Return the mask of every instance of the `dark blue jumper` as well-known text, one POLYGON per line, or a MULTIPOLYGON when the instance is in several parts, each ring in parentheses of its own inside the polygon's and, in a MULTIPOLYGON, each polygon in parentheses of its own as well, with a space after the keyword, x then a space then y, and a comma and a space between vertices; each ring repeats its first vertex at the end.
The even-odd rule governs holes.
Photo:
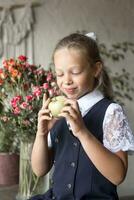
MULTIPOLYGON (((57 122, 53 128, 51 132, 51 137, 54 154, 54 171, 52 179, 53 179, 53 184, 51 189, 45 194, 31 199, 34 200, 49 200, 53 199, 58 200, 113 200, 118 200, 118 194, 117 196, 116 186, 103 176, 97 169, 87 155, 84 150, 79 141, 72 133, 69 129, 65 119, 63 118, 57 122)), ((93 106, 92 108, 86 115, 83 119, 88 130, 103 144, 103 121, 107 107, 110 105, 111 101, 105 98, 104 98, 93 106)))

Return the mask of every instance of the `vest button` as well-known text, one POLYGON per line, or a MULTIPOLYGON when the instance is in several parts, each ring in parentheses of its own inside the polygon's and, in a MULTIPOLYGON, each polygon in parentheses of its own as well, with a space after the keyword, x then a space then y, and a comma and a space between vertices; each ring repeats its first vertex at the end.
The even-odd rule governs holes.
POLYGON ((68 184, 67 185, 68 189, 71 189, 72 185, 70 183, 68 184))
POLYGON ((55 143, 58 143, 59 141, 59 139, 57 138, 55 138, 55 143))
POLYGON ((73 144, 76 148, 77 146, 77 142, 74 142, 73 144))
POLYGON ((75 167, 75 162, 72 162, 71 165, 73 167, 75 167))

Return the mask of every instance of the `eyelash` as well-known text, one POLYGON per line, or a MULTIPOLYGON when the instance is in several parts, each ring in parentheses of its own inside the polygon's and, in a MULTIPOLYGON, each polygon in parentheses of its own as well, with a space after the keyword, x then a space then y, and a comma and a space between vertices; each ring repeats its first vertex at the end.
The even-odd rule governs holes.
POLYGON ((64 74, 60 75, 55 75, 58 77, 62 77, 63 75, 64 74))
POLYGON ((77 75, 81 73, 82 72, 72 72, 72 74, 77 75))
MULTIPOLYGON (((78 75, 82 72, 71 72, 72 75, 78 75)), ((61 77, 65 74, 56 74, 57 77, 61 77)))

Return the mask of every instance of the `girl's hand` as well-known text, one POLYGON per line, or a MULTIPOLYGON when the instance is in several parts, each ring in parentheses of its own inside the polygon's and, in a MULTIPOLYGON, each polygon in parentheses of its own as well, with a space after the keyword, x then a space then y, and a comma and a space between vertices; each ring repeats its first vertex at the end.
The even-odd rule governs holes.
POLYGON ((73 100, 67 99, 65 103, 65 107, 64 107, 59 115, 59 116, 64 117, 65 117, 68 122, 70 125, 72 131, 74 135, 74 137, 75 135, 78 139, 81 135, 86 129, 85 125, 80 112, 77 101, 75 100, 73 100))
POLYGON ((49 111, 48 106, 50 102, 50 98, 49 97, 48 99, 46 94, 44 94, 43 99, 43 104, 41 109, 38 114, 38 120, 37 131, 37 135, 42 135, 47 136, 48 134, 48 133, 53 126, 54 124, 57 120, 53 118, 52 117, 50 114, 50 109, 49 111))

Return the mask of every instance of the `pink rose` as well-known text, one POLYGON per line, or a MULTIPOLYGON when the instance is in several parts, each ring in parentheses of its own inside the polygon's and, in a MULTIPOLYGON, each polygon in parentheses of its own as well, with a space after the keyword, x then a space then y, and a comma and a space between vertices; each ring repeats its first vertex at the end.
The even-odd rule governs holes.
POLYGON ((34 87, 33 90, 33 95, 37 97, 40 96, 41 96, 42 92, 41 87, 34 87))
POLYGON ((14 111, 12 112, 17 115, 18 114, 20 114, 20 108, 19 107, 15 107, 14 111))
POLYGON ((8 61, 6 60, 4 60, 3 63, 4 68, 8 69, 8 61))
POLYGON ((27 95, 26 98, 27 103, 28 102, 33 100, 33 96, 31 95, 27 95))
POLYGON ((18 96, 20 95, 13 97, 11 101, 11 105, 13 108, 17 107, 17 103, 21 101, 22 97, 23 96, 18 96))
POLYGON ((52 73, 48 73, 46 80, 48 81, 48 82, 52 80, 53 76, 52 77, 52 73))
POLYGON ((28 111, 29 109, 31 111, 33 108, 30 104, 28 107, 28 111))
POLYGON ((19 95, 15 97, 15 100, 18 102, 20 102, 22 98, 23 97, 19 95))
POLYGON ((48 89, 49 88, 49 84, 48 83, 44 83, 43 86, 44 89, 48 89))
POLYGON ((40 95, 42 94, 41 90, 37 90, 39 91, 35 91, 34 94, 36 97, 42 96, 40 95))
POLYGON ((27 108, 28 104, 27 102, 22 102, 20 106, 20 108, 25 109, 27 108))
POLYGON ((12 67, 13 66, 15 65, 15 61, 12 57, 9 61, 9 63, 12 67))

